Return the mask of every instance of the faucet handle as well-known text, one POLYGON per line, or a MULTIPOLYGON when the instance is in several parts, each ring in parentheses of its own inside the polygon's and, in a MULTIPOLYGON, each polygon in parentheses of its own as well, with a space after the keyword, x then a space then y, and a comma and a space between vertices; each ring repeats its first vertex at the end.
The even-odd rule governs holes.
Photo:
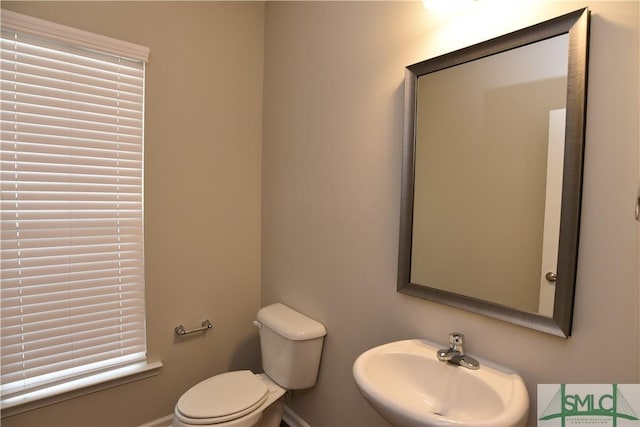
POLYGON ((451 349, 456 350, 463 354, 464 334, 456 332, 453 332, 449 334, 449 345, 451 349))

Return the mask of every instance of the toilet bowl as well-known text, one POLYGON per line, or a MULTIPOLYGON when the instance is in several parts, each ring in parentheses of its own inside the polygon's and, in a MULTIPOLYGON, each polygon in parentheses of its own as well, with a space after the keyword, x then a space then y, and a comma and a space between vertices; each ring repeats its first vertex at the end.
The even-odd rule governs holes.
POLYGON ((256 374, 248 370, 227 372, 209 378, 195 385, 182 395, 175 406, 173 421, 173 427, 213 426, 220 427, 279 427, 283 411, 283 395, 288 390, 310 388, 316 383, 323 342, 326 331, 324 325, 280 303, 261 308, 254 323, 259 327, 263 367, 266 373, 256 374))
POLYGON ((275 383, 264 374, 255 374, 250 371, 234 371, 215 376, 201 382, 194 386, 181 396, 176 406, 174 414, 173 427, 182 427, 214 425, 218 427, 279 427, 283 409, 282 398, 286 390, 275 383))

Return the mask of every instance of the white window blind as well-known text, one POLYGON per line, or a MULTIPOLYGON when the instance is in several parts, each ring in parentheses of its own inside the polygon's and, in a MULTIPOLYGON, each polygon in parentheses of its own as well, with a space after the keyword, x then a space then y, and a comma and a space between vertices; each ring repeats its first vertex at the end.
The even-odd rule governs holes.
POLYGON ((146 359, 144 295, 143 218, 143 134, 144 62, 104 53, 3 26, 1 40, 1 224, 1 388, 3 397, 146 359))

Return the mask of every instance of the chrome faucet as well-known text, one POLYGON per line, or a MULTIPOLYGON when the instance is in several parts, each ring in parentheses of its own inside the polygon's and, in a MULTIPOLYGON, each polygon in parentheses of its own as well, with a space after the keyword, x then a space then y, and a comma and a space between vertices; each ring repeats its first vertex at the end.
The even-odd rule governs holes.
POLYGON ((463 346, 464 342, 464 335, 460 333, 449 333, 449 349, 441 349, 437 351, 438 360, 461 366, 473 370, 479 369, 480 365, 478 361, 474 358, 465 354, 463 346))

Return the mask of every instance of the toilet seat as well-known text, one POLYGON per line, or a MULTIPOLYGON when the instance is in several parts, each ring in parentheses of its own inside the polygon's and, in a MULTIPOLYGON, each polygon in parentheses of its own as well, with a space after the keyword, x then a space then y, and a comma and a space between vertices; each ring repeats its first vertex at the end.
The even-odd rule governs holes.
POLYGON ((207 379, 195 385, 180 397, 176 406, 176 416, 183 422, 191 424, 217 424, 237 419, 254 411, 264 403, 268 396, 269 392, 268 386, 250 371, 246 370, 223 373, 207 379))

